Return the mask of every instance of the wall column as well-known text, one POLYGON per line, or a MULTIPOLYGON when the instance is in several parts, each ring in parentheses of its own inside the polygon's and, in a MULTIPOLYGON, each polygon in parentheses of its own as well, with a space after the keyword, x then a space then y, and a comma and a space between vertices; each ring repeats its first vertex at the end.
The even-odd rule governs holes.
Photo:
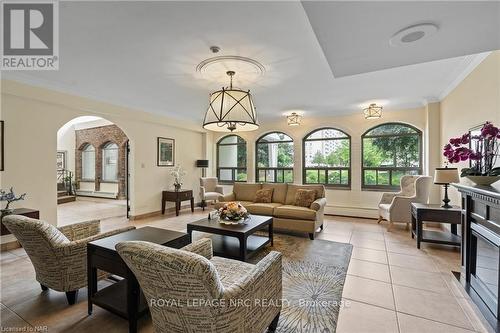
MULTIPOLYGON (((424 154, 424 173, 432 177, 433 177, 435 168, 442 166, 441 159, 441 153, 442 149, 440 142, 440 127, 441 129, 440 120, 440 102, 435 102, 429 103, 425 106, 426 120, 424 154)), ((437 204, 441 202, 441 186, 433 185, 430 192, 429 202, 437 204)))

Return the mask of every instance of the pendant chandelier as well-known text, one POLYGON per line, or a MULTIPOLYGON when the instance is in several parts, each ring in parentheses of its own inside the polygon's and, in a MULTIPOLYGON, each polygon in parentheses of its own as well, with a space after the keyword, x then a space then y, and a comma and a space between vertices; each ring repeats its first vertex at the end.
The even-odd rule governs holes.
POLYGON ((363 110, 365 119, 376 119, 381 118, 382 114, 382 110, 383 108, 382 106, 378 106, 374 103, 373 103, 363 110))
POLYGON ((259 125, 258 123, 255 109, 250 91, 244 91, 233 87, 232 82, 235 71, 227 71, 226 73, 230 78, 230 86, 214 92, 210 94, 209 105, 204 118, 203 127, 208 130, 222 132, 233 132, 252 131, 258 129, 259 125))

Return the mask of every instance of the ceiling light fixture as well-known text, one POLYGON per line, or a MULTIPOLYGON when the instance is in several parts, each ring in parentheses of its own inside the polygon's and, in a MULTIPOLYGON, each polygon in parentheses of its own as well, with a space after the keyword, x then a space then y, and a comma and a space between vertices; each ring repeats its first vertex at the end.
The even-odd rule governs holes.
POLYGON ((368 108, 363 109, 365 119, 376 119, 381 118, 382 114, 382 111, 383 107, 381 106, 377 106, 374 102, 367 107, 368 108))
POLYGON ((391 37, 390 42, 389 40, 391 46, 404 46, 418 41, 431 36, 435 34, 439 29, 437 25, 433 23, 423 23, 421 24, 413 25, 405 28, 399 31, 391 37))
POLYGON ((288 126, 299 126, 301 122, 302 116, 296 113, 297 112, 292 112, 291 114, 286 116, 287 118, 287 122, 288 126))
POLYGON ((227 71, 226 73, 230 78, 230 83, 229 87, 223 88, 210 94, 209 105, 203 123, 203 128, 214 131, 221 132, 233 132, 252 131, 258 129, 259 125, 257 121, 256 112, 250 91, 244 91, 233 87, 233 81, 234 71, 227 71))

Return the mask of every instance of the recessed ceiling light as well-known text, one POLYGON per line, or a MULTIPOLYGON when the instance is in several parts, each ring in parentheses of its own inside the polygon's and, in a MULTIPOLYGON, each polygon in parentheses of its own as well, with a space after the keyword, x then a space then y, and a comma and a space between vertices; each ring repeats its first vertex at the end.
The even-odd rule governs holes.
POLYGON ((391 46, 404 46, 429 37, 435 34, 439 29, 437 25, 432 23, 424 23, 422 24, 412 25, 401 30, 394 35, 392 37, 389 42, 391 46))

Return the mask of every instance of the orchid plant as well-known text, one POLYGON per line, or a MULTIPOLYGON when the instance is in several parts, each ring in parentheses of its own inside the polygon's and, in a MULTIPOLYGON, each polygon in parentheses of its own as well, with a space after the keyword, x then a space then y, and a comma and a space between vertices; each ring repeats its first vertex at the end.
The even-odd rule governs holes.
POLYGON ((170 173, 172 177, 173 175, 174 181, 174 186, 176 189, 180 189, 182 185, 183 180, 186 174, 186 173, 182 168, 180 165, 175 167, 174 168, 170 173))
POLYGON ((443 154, 449 163, 457 163, 469 160, 471 163, 471 167, 462 169, 461 176, 500 176, 500 167, 495 167, 500 151, 500 129, 496 127, 490 122, 486 122, 482 127, 478 134, 465 133, 460 137, 450 139, 448 144, 443 147, 443 154))
POLYGON ((12 187, 11 187, 9 191, 10 192, 0 189, 0 201, 7 201, 7 206, 2 210, 5 211, 9 210, 9 207, 11 203, 17 201, 24 200, 26 193, 23 194, 17 197, 16 196, 12 187))

